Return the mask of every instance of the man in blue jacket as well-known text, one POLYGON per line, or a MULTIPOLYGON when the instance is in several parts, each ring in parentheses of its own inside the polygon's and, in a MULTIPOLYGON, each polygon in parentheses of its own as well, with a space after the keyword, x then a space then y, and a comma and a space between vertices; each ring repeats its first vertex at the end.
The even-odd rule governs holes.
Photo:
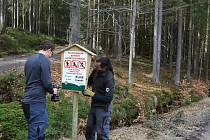
POLYGON ((86 90, 83 91, 83 95, 92 97, 91 108, 89 113, 88 118, 85 136, 87 140, 95 140, 95 132, 97 132, 97 140, 109 140, 109 127, 111 111, 112 111, 111 102, 113 98, 114 89, 115 83, 114 78, 114 74, 112 66, 110 61, 108 57, 100 57, 96 59, 95 68, 91 74, 88 80, 88 85, 92 85, 92 91, 86 90))
POLYGON ((53 53, 54 45, 49 41, 44 41, 40 43, 40 44, 38 53, 32 56, 26 61, 24 69, 26 81, 24 96, 22 98, 22 105, 24 114, 27 121, 28 127, 28 140, 44 140, 45 138, 45 132, 48 118, 46 108, 46 92, 50 93, 51 94, 56 94, 57 90, 55 87, 54 89, 51 81, 50 64, 49 58, 53 55, 53 53))

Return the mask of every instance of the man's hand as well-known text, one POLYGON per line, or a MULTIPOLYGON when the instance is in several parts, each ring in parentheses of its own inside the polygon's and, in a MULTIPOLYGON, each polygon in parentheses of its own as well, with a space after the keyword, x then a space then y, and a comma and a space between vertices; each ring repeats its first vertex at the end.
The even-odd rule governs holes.
POLYGON ((54 83, 52 84, 53 86, 53 94, 57 94, 56 95, 60 93, 61 91, 61 86, 58 84, 54 83))
POLYGON ((85 97, 86 96, 93 97, 95 93, 90 90, 83 90, 82 93, 85 97))
POLYGON ((59 96, 60 90, 61 89, 56 87, 54 88, 53 89, 53 93, 51 97, 51 101, 56 102, 60 101, 59 96))
POLYGON ((53 94, 58 94, 58 89, 57 88, 53 88, 53 94))

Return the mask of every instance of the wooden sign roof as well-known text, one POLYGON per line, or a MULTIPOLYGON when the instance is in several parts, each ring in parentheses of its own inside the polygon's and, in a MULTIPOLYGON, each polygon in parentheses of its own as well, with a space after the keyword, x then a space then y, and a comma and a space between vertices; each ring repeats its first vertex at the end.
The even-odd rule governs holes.
POLYGON ((96 54, 90 51, 84 47, 78 44, 74 44, 72 45, 67 47, 58 52, 58 54, 62 54, 61 53, 74 47, 77 47, 84 51, 93 56, 97 55, 96 54))

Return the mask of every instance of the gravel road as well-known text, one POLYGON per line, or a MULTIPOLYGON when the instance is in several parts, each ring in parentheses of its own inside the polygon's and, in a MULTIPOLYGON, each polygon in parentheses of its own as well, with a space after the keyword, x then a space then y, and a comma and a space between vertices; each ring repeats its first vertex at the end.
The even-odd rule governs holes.
MULTIPOLYGON (((21 55, 11 56, 4 58, 0 58, 0 75, 2 75, 8 73, 13 70, 16 69, 14 70, 22 71, 24 67, 24 65, 28 57, 32 55, 33 54, 24 54, 26 55, 21 55)), ((54 57, 50 58, 51 60, 52 61, 56 59, 60 59, 60 56, 56 53, 60 50, 62 49, 60 48, 57 49, 53 52, 56 54, 52 56, 54 57)))
POLYGON ((210 98, 207 98, 199 102, 195 103, 190 106, 181 108, 177 110, 167 114, 165 114, 161 117, 146 121, 142 124, 137 125, 129 127, 125 127, 114 130, 111 131, 111 139, 114 140, 210 140, 210 98))
POLYGON ((22 70, 25 62, 27 58, 29 55, 20 55, 18 56, 12 56, 5 58, 0 58, 0 75, 2 75, 9 72, 14 69, 18 70, 22 70))

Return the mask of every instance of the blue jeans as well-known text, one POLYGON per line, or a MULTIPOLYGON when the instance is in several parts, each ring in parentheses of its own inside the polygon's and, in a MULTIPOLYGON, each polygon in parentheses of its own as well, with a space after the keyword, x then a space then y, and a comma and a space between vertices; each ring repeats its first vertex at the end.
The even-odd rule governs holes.
POLYGON ((95 132, 97 132, 97 140, 109 140, 109 136, 110 120, 110 116, 111 112, 106 110, 102 108, 91 108, 89 113, 88 118, 86 130, 85 136, 86 138, 86 140, 95 140, 95 132))
POLYGON ((45 138, 45 132, 47 124, 48 119, 47 119, 48 117, 46 109, 46 104, 44 103, 22 103, 23 110, 28 126, 28 140, 44 140, 45 138))

